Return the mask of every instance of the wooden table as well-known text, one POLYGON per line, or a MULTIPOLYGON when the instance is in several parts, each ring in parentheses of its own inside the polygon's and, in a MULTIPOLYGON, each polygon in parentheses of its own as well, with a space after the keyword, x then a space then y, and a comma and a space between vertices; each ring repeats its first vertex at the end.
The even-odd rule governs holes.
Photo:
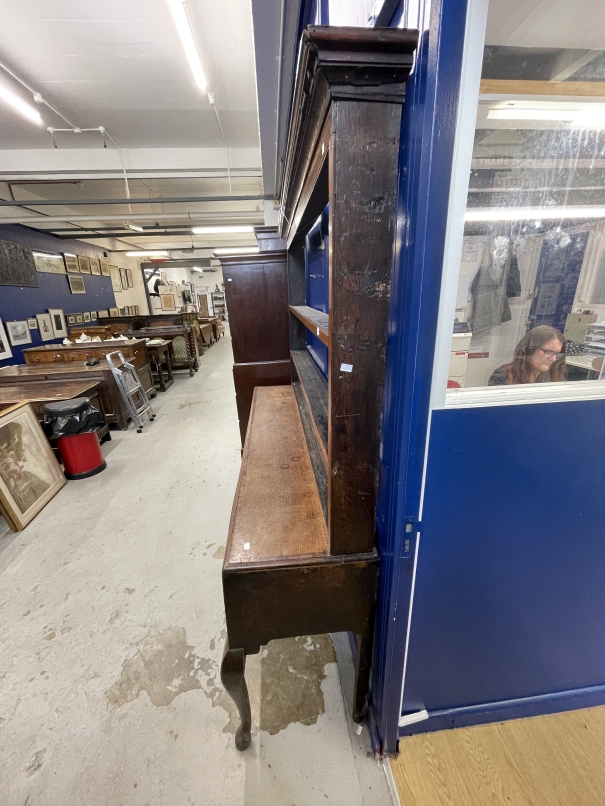
POLYGON ((201 323, 199 325, 203 343, 211 347, 215 340, 214 337, 214 333, 212 325, 209 323, 205 324, 201 323))
POLYGON ((147 341, 147 350, 152 368, 152 375, 154 372, 158 376, 159 390, 165 392, 174 382, 172 371, 170 352, 171 342, 163 339, 154 344, 147 341), (166 363, 166 376, 165 378, 163 364, 166 363))
MULTIPOLYGON (((43 420, 44 408, 48 403, 84 397, 88 398, 92 406, 98 409, 104 416, 104 411, 99 395, 99 381, 93 381, 55 380, 53 381, 42 381, 0 386, 0 411, 24 401, 29 403, 39 421, 43 420)), ((111 439, 109 432, 109 427, 106 423, 96 430, 100 440, 111 439)))

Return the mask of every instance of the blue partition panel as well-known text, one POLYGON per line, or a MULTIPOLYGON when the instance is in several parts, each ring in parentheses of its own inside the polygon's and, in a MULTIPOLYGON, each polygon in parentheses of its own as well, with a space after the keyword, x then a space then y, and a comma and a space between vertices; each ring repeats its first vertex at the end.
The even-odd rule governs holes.
POLYGON ((406 728, 404 734, 605 703, 605 521, 604 502, 605 456, 605 401, 585 401, 438 411, 433 414, 403 708, 404 714, 427 708, 431 719, 406 728))
MULTIPOLYGON (((328 229, 329 225, 328 212, 328 204, 305 238, 306 305, 326 313, 329 313, 329 302, 328 229)), ((314 334, 307 331, 307 348, 313 359, 324 376, 328 377, 329 358, 327 346, 314 334)))

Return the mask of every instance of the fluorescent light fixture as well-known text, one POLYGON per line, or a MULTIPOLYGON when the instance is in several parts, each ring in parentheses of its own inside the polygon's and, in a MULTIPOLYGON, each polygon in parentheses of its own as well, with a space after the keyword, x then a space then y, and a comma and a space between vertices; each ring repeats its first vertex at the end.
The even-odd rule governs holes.
POLYGON ((516 101, 506 101, 494 108, 490 108, 487 114, 488 119, 502 120, 537 121, 551 121, 572 124, 576 127, 605 127, 605 104, 599 103, 583 104, 564 102, 516 101))
POLYGON ((200 267, 195 266, 191 268, 193 269, 191 270, 198 272, 203 273, 203 269, 200 267))
POLYGON ((240 233, 252 233, 255 228, 251 225, 228 225, 224 226, 196 226, 192 228, 192 232, 199 235, 203 234, 240 233))
POLYGON ((20 98, 20 97, 6 87, 0 84, 0 98, 29 120, 38 125, 42 125, 42 119, 38 111, 20 98))
POLYGON ((223 256, 245 254, 255 254, 259 252, 259 246, 255 247, 243 247, 221 248, 213 250, 213 256, 223 256))
POLYGON ((140 251, 128 251, 124 254, 128 257, 168 257, 168 251, 156 250, 142 250, 140 251))
POLYGON ((580 219, 589 218, 605 218, 605 206, 597 207, 581 206, 556 207, 512 207, 482 208, 466 210, 465 221, 502 221, 537 220, 580 219))
POLYGON ((125 223, 126 228, 130 229, 131 230, 139 232, 143 232, 144 231, 143 227, 136 225, 128 223, 125 223))
POLYGON ((195 40, 189 17, 183 0, 167 0, 169 6, 184 50, 196 83, 200 90, 206 91, 207 87, 207 82, 195 40))

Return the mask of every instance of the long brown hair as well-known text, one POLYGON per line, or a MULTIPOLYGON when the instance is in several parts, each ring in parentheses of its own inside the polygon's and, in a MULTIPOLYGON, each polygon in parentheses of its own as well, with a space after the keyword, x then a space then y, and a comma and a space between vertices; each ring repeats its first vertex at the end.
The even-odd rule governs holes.
MULTIPOLYGON (((512 361, 506 367, 507 384, 524 384, 534 382, 536 371, 531 362, 531 358, 536 349, 554 339, 560 341, 562 345, 561 350, 564 354, 566 340, 562 333, 553 327, 546 325, 540 325, 529 331, 520 341, 515 348, 512 361)), ((566 371, 565 354, 553 363, 549 370, 549 381, 564 381, 566 371)))

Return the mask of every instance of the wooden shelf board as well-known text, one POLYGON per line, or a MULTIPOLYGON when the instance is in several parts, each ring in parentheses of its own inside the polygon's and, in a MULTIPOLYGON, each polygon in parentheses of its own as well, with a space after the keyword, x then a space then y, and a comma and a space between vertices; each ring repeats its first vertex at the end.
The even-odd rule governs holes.
POLYGON ((329 315, 308 306, 289 306, 290 312, 300 320, 306 328, 319 338, 325 345, 330 346, 330 336, 329 315))

